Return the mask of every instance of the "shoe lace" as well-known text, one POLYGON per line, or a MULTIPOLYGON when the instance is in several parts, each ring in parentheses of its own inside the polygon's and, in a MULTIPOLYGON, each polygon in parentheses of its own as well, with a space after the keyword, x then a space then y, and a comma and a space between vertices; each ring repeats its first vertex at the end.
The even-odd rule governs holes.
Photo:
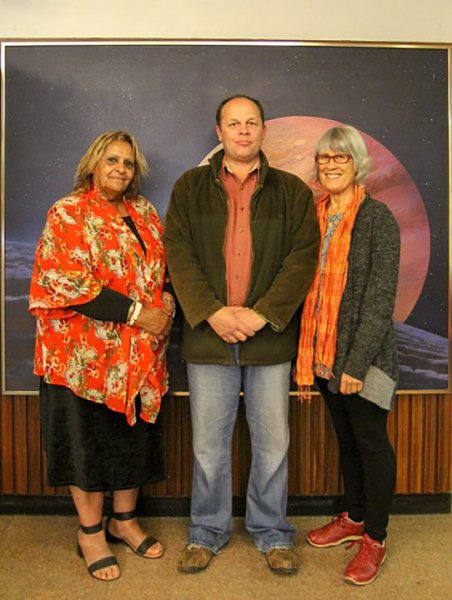
POLYGON ((330 522, 325 525, 323 529, 325 530, 329 530, 330 528, 335 527, 338 525, 343 528, 345 527, 345 515, 342 513, 332 517, 330 522))
POLYGON ((354 560, 367 562, 370 561, 375 564, 379 564, 378 555, 374 550, 374 543, 363 537, 362 539, 350 541, 346 546, 346 550, 348 550, 356 544, 360 546, 357 554, 354 560))

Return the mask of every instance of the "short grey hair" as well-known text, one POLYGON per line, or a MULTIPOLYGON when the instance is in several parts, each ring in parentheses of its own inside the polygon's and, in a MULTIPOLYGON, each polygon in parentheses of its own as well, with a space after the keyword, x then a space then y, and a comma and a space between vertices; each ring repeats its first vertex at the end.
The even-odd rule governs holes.
MULTIPOLYGON (((362 185, 369 172, 371 161, 364 140, 358 131, 353 126, 343 126, 339 127, 332 127, 325 132, 318 141, 315 149, 316 155, 322 154, 329 150, 339 153, 350 154, 353 158, 355 169, 355 180, 358 184, 362 185)), ((319 172, 317 163, 315 163, 315 180, 319 181, 319 172)))

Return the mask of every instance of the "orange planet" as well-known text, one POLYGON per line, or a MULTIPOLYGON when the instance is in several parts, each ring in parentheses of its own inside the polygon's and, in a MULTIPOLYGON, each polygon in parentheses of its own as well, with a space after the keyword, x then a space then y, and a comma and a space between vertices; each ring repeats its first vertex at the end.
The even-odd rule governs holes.
MULTIPOLYGON (((413 180, 401 162, 382 144, 364 132, 360 130, 372 161, 371 169, 365 183, 366 190, 375 198, 383 202, 390 208, 400 227, 401 239, 401 248, 400 271, 394 318, 404 322, 413 309, 421 293, 426 277, 430 254, 430 229, 423 200, 413 180)), ((315 144, 320 137, 329 127, 345 125, 341 122, 317 117, 289 116, 266 121, 267 135, 263 145, 263 149, 271 165, 297 175, 312 187, 315 195, 319 192, 313 181, 315 144)), ((209 157, 222 146, 218 145, 204 159, 201 164, 205 164, 209 157)))

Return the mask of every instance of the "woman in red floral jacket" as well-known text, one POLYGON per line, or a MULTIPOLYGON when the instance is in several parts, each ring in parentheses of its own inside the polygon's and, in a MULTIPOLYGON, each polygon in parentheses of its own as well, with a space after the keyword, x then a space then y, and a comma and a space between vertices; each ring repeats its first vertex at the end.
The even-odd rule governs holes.
POLYGON ((73 192, 55 203, 48 212, 46 224, 37 248, 30 292, 30 310, 37 318, 35 372, 40 378, 41 422, 47 462, 49 484, 55 486, 69 485, 80 521, 77 547, 79 555, 85 559, 89 573, 98 579, 111 580, 120 577, 119 565, 106 544, 124 542, 139 556, 158 559, 163 553, 163 546, 151 536, 146 537, 134 515, 139 486, 163 478, 163 464, 157 420, 162 395, 167 391, 165 348, 174 313, 173 295, 164 290, 165 264, 161 224, 154 205, 138 194, 141 176, 147 173, 147 164, 132 135, 122 131, 111 131, 96 138, 78 164, 73 192), (112 491, 113 512, 106 524, 106 534, 102 527, 104 491, 112 491))

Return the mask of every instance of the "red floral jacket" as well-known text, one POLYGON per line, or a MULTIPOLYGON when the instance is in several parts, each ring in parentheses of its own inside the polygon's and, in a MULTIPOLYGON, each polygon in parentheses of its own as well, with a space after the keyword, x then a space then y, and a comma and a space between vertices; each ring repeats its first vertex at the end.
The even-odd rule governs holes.
POLYGON ((141 196, 124 201, 146 248, 146 256, 136 237, 110 203, 94 189, 79 195, 74 194, 59 200, 49 210, 45 227, 38 244, 31 283, 29 310, 37 319, 34 373, 43 377, 47 383, 65 386, 82 398, 104 404, 113 410, 124 413, 130 425, 136 422, 134 398, 141 393, 141 419, 154 423, 158 414, 162 396, 167 390, 167 376, 165 356, 165 343, 143 330, 130 325, 92 319, 72 310, 71 306, 85 303, 95 298, 104 285, 148 306, 161 306, 165 269, 165 259, 162 241, 162 226, 156 210, 151 203, 141 196))

